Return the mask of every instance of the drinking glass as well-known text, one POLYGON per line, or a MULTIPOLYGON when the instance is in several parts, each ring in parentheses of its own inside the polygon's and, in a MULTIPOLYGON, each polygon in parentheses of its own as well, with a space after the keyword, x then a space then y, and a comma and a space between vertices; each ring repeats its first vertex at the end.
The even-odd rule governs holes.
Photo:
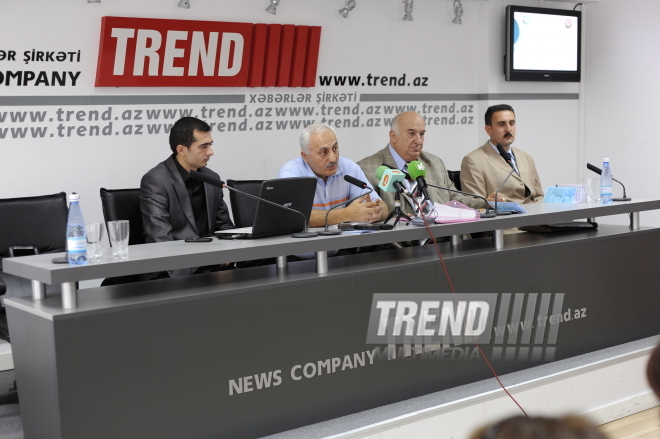
POLYGON ((108 221, 109 236, 112 249, 113 259, 118 260, 127 259, 128 257, 129 224, 129 220, 120 220, 116 221, 108 221))
POLYGON ((600 198, 600 177, 585 177, 586 193, 586 203, 597 203, 600 198))
POLYGON ((88 263, 95 263, 103 261, 103 245, 102 243, 104 227, 103 223, 97 222, 93 222, 86 225, 87 256, 88 263))

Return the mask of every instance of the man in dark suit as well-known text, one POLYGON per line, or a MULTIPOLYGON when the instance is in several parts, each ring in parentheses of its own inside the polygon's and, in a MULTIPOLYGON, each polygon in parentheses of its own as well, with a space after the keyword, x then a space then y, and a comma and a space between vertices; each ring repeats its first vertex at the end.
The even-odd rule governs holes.
MULTIPOLYGON (((189 175, 192 170, 220 179, 218 175, 206 167, 209 160, 213 155, 211 129, 209 125, 198 119, 191 117, 184 117, 176 122, 171 128, 169 138, 172 155, 145 174, 141 181, 140 192, 140 205, 146 242, 150 243, 197 238, 210 235, 215 231, 234 227, 228 213, 221 189, 194 179, 189 175)), ((170 277, 211 271, 208 266, 171 272, 170 277)))

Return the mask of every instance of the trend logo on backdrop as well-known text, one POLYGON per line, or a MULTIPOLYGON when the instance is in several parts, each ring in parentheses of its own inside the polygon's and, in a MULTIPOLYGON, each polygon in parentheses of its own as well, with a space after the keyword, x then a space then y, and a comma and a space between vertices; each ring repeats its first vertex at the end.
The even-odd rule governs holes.
POLYGON ((103 17, 95 87, 314 87, 318 61, 321 27, 272 24, 263 24, 119 17, 103 17))

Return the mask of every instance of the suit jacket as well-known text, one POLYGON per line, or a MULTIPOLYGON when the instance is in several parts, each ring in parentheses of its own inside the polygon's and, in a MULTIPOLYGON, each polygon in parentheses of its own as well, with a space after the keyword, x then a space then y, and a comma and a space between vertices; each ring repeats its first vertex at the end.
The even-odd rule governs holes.
MULTIPOLYGON (((191 202, 184 182, 174 162, 175 158, 171 157, 162 162, 145 174, 141 181, 140 192, 140 206, 144 229, 146 243, 180 240, 199 237, 191 202)), ((234 227, 228 213, 221 189, 204 182, 205 197, 208 223, 210 232, 234 227)), ((199 169, 200 173, 220 179, 218 174, 205 167, 199 169)))
MULTIPOLYGON (((140 203, 145 239, 147 243, 172 241, 199 237, 191 201, 184 182, 174 162, 174 158, 170 157, 146 173, 141 180, 140 191, 140 203)), ((228 213, 221 189, 211 185, 204 183, 206 207, 209 227, 209 232, 234 227, 228 213)), ((198 267, 168 271, 169 277, 175 277, 193 274, 198 267)), ((164 273, 149 273, 141 275, 140 280, 148 280, 163 277, 164 273)), ((219 179, 219 175, 205 167, 198 169, 202 173, 219 179)))
MULTIPOLYGON (((386 204, 391 212, 394 208, 394 193, 383 192, 378 187, 379 180, 375 177, 377 168, 384 164, 393 167, 397 167, 388 145, 377 153, 358 162, 375 190, 386 204)), ((422 152, 419 159, 426 166, 426 179, 427 183, 452 189, 455 189, 454 183, 450 180, 443 162, 439 157, 429 153, 422 152)), ((456 200, 468 206, 475 208, 483 207, 483 201, 478 199, 440 189, 428 187, 429 195, 434 203, 441 204, 447 203, 451 199, 456 200)), ((403 211, 407 213, 413 213, 412 209, 408 202, 402 199, 401 203, 403 211)))
MULTIPOLYGON (((493 149, 488 141, 483 146, 471 152, 463 158, 461 166, 461 184, 464 191, 474 193, 486 197, 497 190, 511 170, 511 166, 493 149)), ((540 179, 533 158, 522 150, 515 147, 514 151, 516 163, 521 175, 514 172, 499 193, 509 201, 513 201, 522 204, 542 201, 544 194, 540 179)))

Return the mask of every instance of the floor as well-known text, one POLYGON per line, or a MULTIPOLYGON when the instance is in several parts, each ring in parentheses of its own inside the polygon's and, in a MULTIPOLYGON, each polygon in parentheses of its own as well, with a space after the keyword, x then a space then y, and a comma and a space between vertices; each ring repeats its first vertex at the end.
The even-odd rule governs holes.
POLYGON ((651 438, 655 439, 660 438, 660 407, 654 407, 654 408, 602 425, 599 428, 608 435, 609 439, 642 439, 651 438))

